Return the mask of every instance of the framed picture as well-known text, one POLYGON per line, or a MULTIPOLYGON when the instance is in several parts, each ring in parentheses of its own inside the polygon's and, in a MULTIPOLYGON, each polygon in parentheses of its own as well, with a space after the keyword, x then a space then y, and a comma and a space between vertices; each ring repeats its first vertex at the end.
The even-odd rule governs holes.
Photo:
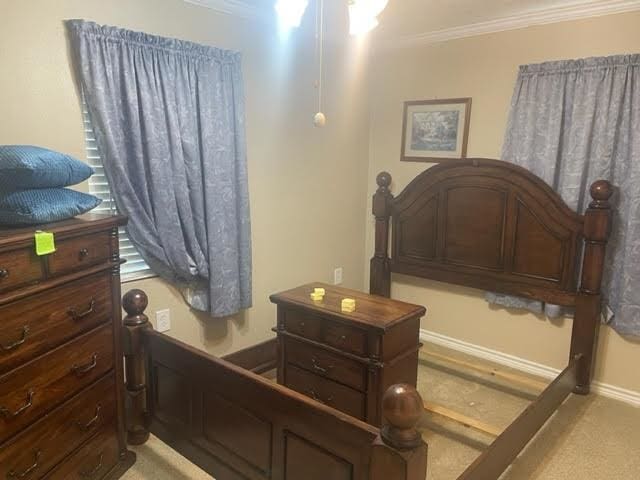
POLYGON ((401 161, 439 162, 448 159, 466 158, 471 108, 471 98, 451 99, 416 101, 409 101, 404 103, 404 111, 401 161))

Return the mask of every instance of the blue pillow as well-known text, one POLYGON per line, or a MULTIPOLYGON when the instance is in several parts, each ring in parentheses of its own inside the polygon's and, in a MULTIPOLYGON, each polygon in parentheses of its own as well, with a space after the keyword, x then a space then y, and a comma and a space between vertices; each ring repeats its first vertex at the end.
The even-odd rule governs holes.
POLYGON ((21 190, 0 195, 0 224, 7 225, 27 225, 52 222, 71 218, 86 212, 98 206, 102 200, 94 196, 64 188, 53 188, 49 189, 43 189, 21 190))
POLYGON ((77 184, 89 178, 94 172, 92 168, 84 163, 70 156, 57 152, 36 146, 16 145, 0 145, 0 191, 6 192, 21 189, 61 187, 77 184))

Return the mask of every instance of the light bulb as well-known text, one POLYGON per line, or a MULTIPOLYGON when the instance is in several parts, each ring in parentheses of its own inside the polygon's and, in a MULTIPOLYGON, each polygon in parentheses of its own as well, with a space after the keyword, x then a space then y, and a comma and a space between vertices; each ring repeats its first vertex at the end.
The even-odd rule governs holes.
POLYGON ((303 16, 308 4, 308 0, 278 0, 275 6, 275 9, 277 13, 280 26, 283 30, 287 31, 293 28, 299 27, 303 16))
POLYGON ((350 31, 350 35, 362 35, 374 29, 378 24, 377 16, 383 11, 389 0, 350 0, 348 8, 349 9, 350 31))
POLYGON ((326 124, 326 116, 321 112, 319 112, 315 114, 313 122, 316 127, 321 128, 325 126, 326 124))

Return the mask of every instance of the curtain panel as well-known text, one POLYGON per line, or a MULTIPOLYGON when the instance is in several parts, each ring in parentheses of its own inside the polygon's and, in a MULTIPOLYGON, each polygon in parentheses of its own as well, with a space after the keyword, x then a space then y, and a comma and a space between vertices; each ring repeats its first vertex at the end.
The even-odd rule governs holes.
POLYGON ((181 288, 192 307, 217 317, 229 315, 251 306, 251 245, 249 199, 245 139, 243 84, 240 53, 173 39, 165 38, 79 20, 68 20, 67 25, 78 84, 83 90, 107 177, 119 211, 129 217, 128 235, 142 256, 156 273, 181 288))
MULTIPOLYGON (((611 324, 619 333, 640 337, 640 55, 621 55, 520 66, 501 158, 525 167, 543 179, 559 193, 571 208, 583 213, 589 202, 589 186, 597 179, 608 179, 616 188, 612 236, 608 245, 603 294, 612 316, 611 324)), ((490 300, 513 306, 516 299, 492 296, 490 300)))

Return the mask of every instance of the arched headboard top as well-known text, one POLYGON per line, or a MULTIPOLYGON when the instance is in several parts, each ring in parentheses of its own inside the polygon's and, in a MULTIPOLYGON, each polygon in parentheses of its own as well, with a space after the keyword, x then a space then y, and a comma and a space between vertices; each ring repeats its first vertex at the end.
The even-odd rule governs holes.
POLYGON ((497 179, 505 186, 509 184, 516 188, 524 189, 531 195, 548 205, 554 207, 559 215, 564 215, 563 222, 581 229, 584 217, 570 208, 558 194, 548 184, 528 170, 515 164, 495 159, 478 158, 451 160, 427 169, 414 178, 392 201, 397 208, 402 208, 402 205, 412 201, 417 196, 422 196, 426 190, 437 188, 438 184, 454 179, 461 180, 466 177, 472 177, 476 179, 482 177, 497 179))
MULTIPOLYGON (((401 273, 567 305, 574 305, 585 221, 585 217, 570 209, 560 197, 546 183, 526 169, 507 162, 489 159, 448 160, 419 174, 395 199, 390 191, 391 176, 384 172, 377 177, 378 189, 374 198, 374 214, 377 220, 376 237, 376 252, 371 266, 377 261, 376 271, 377 279, 372 276, 372 288, 392 272, 401 273), (392 229, 390 259, 388 255, 388 228, 377 228, 390 222, 392 229)), ((600 191, 591 190, 596 201, 598 196, 610 198, 610 187, 600 191)))

